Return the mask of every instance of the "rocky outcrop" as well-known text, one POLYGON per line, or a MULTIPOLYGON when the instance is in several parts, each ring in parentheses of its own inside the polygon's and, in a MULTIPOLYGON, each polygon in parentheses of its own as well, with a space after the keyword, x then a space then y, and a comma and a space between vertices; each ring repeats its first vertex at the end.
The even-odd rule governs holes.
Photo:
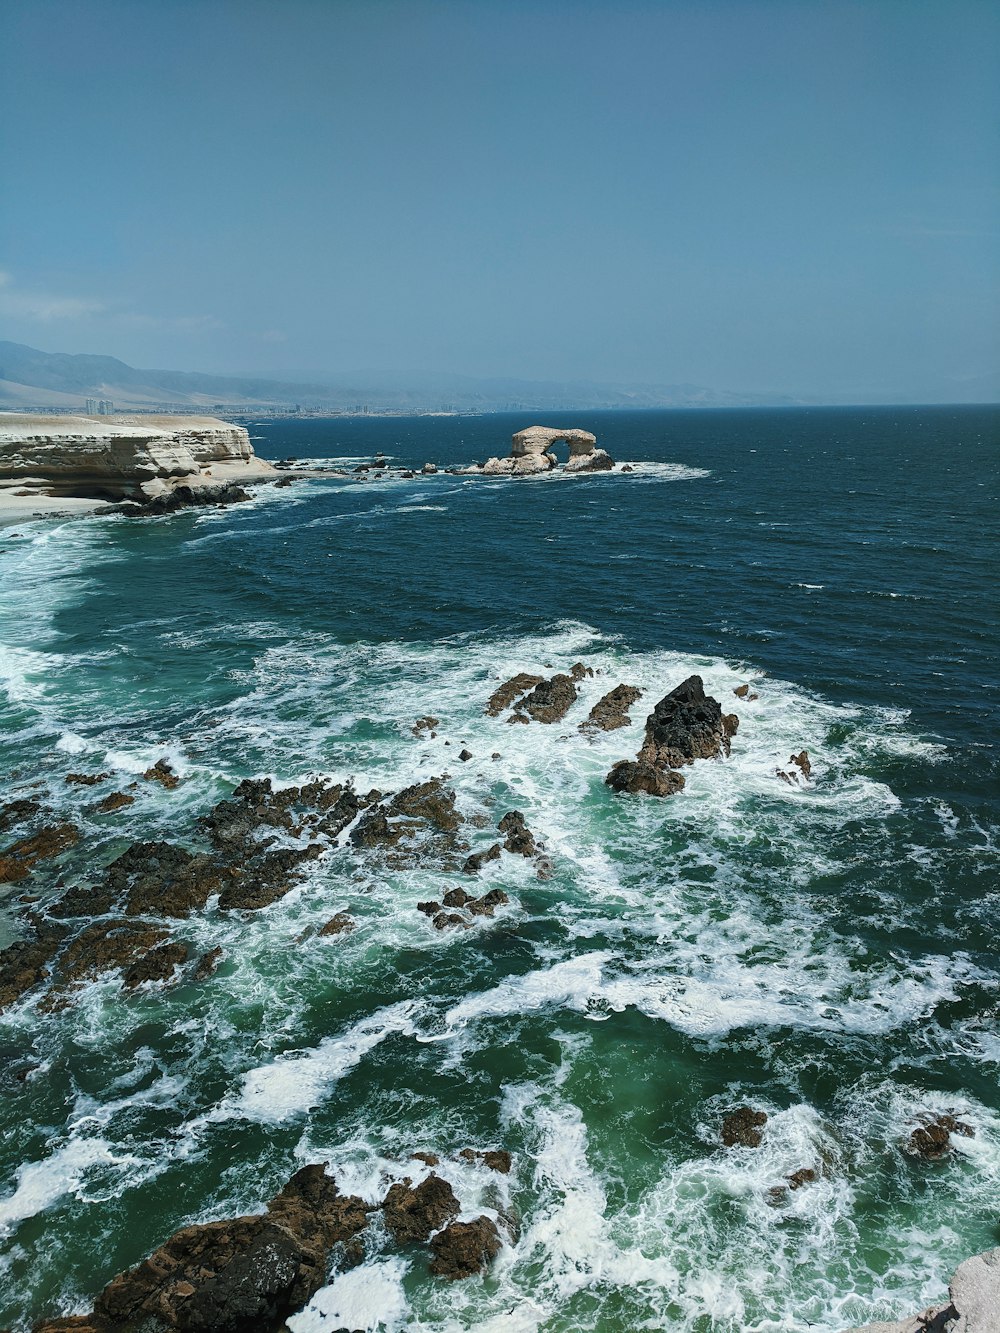
POLYGON ((491 696, 486 706, 486 713, 490 716, 498 716, 516 700, 522 697, 530 690, 543 682, 544 676, 521 672, 517 674, 498 687, 491 696))
POLYGON ((548 472, 557 466, 558 459, 551 449, 558 441, 568 444, 570 456, 564 467, 567 472, 605 471, 613 468, 614 462, 605 451, 596 447, 596 437, 589 432, 576 428, 556 429, 533 425, 513 435, 511 454, 504 458, 492 457, 479 469, 484 476, 523 476, 548 472))
POLYGON ((486 1270, 503 1246, 495 1222, 484 1216, 480 1216, 469 1222, 453 1222, 432 1238, 431 1247, 434 1257, 430 1265, 430 1273, 453 1281, 468 1278, 486 1270))
POLYGON ((951 1150, 951 1138, 953 1134, 969 1138, 974 1137, 975 1132, 972 1126, 949 1114, 942 1114, 935 1117, 925 1116, 922 1123, 912 1130, 906 1145, 906 1150, 909 1154, 933 1161, 943 1159, 951 1150))
POLYGON ((874 1323, 852 1328, 845 1333, 1000 1333, 1000 1246, 964 1261, 956 1270, 949 1285, 949 1301, 898 1321, 874 1323))
POLYGON ((31 870, 38 862, 57 856, 75 845, 79 839, 79 832, 73 824, 64 823, 44 828, 34 835, 20 840, 7 848, 0 856, 0 884, 17 882, 27 877, 31 870))
POLYGON ((94 1333, 165 1333, 170 1330, 210 1333, 278 1333, 287 1317, 301 1309, 325 1280, 332 1247, 347 1242, 365 1228, 371 1208, 359 1198, 342 1195, 322 1164, 303 1167, 267 1206, 267 1212, 181 1228, 142 1263, 112 1279, 98 1296, 90 1315, 36 1325, 35 1333, 55 1333, 59 1330, 90 1330, 94 1333))
POLYGON ((515 716, 532 719, 540 723, 549 724, 561 721, 577 698, 577 690, 572 677, 565 674, 556 674, 550 679, 542 681, 515 706, 515 716))
POLYGON ((721 1128, 722 1143, 727 1147, 738 1146, 753 1148, 759 1147, 763 1138, 763 1126, 767 1123, 768 1117, 766 1113, 744 1105, 724 1118, 721 1128))
POLYGON ((609 731, 632 725, 628 710, 642 695, 642 691, 636 687, 625 684, 620 684, 606 694, 593 706, 587 719, 580 724, 580 731, 609 731))
POLYGON ((449 1184, 438 1176, 430 1174, 419 1185, 413 1186, 409 1179, 396 1183, 389 1189, 383 1204, 383 1214, 386 1225, 398 1245, 427 1241, 433 1233, 459 1214, 460 1203, 449 1184))
POLYGON ((272 465, 256 458, 246 430, 212 417, 143 415, 96 418, 68 416, 38 416, 2 413, 0 417, 0 495, 15 489, 49 497, 72 497, 111 501, 166 502, 179 487, 191 492, 185 503, 199 503, 194 494, 205 488, 219 489, 241 481, 271 479, 276 475, 272 465))
POLYGON ((735 714, 724 715, 718 701, 705 694, 702 679, 693 675, 659 701, 647 719, 644 742, 634 761, 618 761, 604 780, 614 791, 665 796, 673 794, 684 786, 683 778, 675 770, 699 759, 730 755, 730 739, 738 729, 739 721, 735 714))

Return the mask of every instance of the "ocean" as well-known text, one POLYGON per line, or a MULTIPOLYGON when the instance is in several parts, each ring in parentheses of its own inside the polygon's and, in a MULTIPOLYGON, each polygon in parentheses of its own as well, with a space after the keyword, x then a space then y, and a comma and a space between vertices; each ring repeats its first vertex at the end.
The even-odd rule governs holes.
POLYGON ((133 840, 161 838, 198 850, 201 817, 248 775, 287 785, 321 777, 387 793, 447 773, 472 851, 487 849, 506 810, 521 810, 552 868, 506 852, 471 879, 432 865, 332 846, 285 897, 255 913, 208 908, 170 924, 193 952, 223 949, 214 977, 124 990, 118 972, 90 981, 61 1006, 42 1006, 38 989, 0 1015, 0 1324, 27 1331, 35 1319, 89 1309, 102 1285, 185 1224, 259 1210, 300 1164, 327 1161, 343 1189, 379 1200, 389 1181, 424 1170, 411 1153, 435 1152, 467 1215, 498 1217, 507 1244, 486 1277, 451 1283, 429 1276, 425 1250, 394 1250, 374 1226, 361 1266, 340 1273, 288 1328, 567 1333, 829 1331, 909 1313, 941 1297, 958 1262, 1000 1242, 1000 1044, 997 504, 1000 493, 1000 408, 933 407, 264 420, 249 427, 261 457, 441 467, 507 453, 511 432, 533 423, 582 426, 633 472, 511 480, 438 474, 405 480, 323 477, 260 489, 250 504, 141 521, 116 517, 30 523, 0 531, 0 777, 8 799, 32 797, 82 831, 80 844, 3 890, 0 945, 70 886, 90 884, 133 840), (615 760, 634 757, 652 704, 692 673, 741 722, 728 759, 696 761, 673 798, 614 796, 602 780, 615 760), (580 662, 593 670, 563 722, 514 726, 483 711, 498 682, 521 670, 548 676, 580 662), (511 901, 467 930, 438 930, 415 906, 457 884, 503 889, 511 901), (974 1129, 937 1162, 903 1151, 920 1118, 945 1112, 974 1129), (595 700, 620 682, 642 689, 629 728, 591 736, 578 729, 595 700), (720 1123, 743 1104, 768 1115, 760 1147, 723 1147, 720 1123), (507 1176, 458 1156, 464 1147, 512 1152, 507 1176), (96 815, 96 797, 135 784, 133 805, 96 815), (804 748, 813 766, 808 784, 776 776, 804 748), (181 779, 171 790, 140 776, 162 758, 181 779), (315 929, 343 910, 357 929, 325 938, 315 929), (65 783, 68 771, 113 775, 97 788, 65 783))

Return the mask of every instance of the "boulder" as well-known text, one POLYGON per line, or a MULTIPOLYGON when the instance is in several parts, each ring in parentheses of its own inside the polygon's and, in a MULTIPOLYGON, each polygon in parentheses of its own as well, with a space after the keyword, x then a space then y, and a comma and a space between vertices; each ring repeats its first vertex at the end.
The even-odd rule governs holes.
POLYGON ((148 781, 153 781, 157 782, 166 789, 172 789, 178 787, 179 779, 166 759, 161 759, 143 773, 143 778, 148 781))
POLYGON ((472 874, 477 873, 485 863, 499 859, 501 855, 501 847, 499 843, 495 843, 486 850, 469 856, 463 864, 462 869, 465 873, 472 874))
POLYGON ((681 774, 669 769, 665 769, 645 761, 631 761, 623 760, 614 765, 605 779, 605 784, 618 793, 645 794, 663 797, 669 796, 683 789, 685 781, 681 774))
POLYGON ((529 857, 535 855, 537 849, 534 837, 526 825, 524 816, 520 811, 514 810, 508 812, 502 817, 497 826, 499 831, 505 834, 504 849, 511 853, 529 857))
POLYGON ((910 1155, 918 1156, 931 1161, 943 1159, 951 1150, 951 1135, 956 1134, 965 1137, 974 1137, 975 1132, 972 1126, 958 1120, 950 1114, 942 1114, 933 1118, 925 1117, 922 1123, 912 1130, 907 1141, 906 1150, 910 1155))
POLYGON ((79 841, 79 830, 69 822, 43 828, 37 833, 13 844, 0 854, 0 884, 17 882, 27 877, 37 862, 55 857, 72 847, 79 841))

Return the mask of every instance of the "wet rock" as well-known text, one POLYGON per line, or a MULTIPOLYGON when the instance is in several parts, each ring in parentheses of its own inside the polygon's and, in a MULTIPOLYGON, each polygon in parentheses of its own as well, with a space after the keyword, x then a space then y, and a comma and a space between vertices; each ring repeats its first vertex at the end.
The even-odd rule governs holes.
POLYGON ((503 1174, 509 1174, 512 1164, 512 1156, 508 1150, 475 1150, 471 1148, 464 1148, 458 1154, 459 1158, 471 1164, 481 1163, 490 1169, 503 1174))
POLYGON ((182 1228, 137 1266, 117 1276, 101 1292, 90 1315, 40 1324, 35 1333, 74 1329, 79 1333, 164 1333, 168 1330, 185 1330, 189 1333, 278 1333, 287 1317, 301 1309, 326 1279, 329 1254, 335 1245, 348 1243, 366 1226, 370 1209, 361 1199, 342 1195, 320 1165, 301 1169, 269 1205, 266 1213, 182 1228))
POLYGON ((786 1179, 790 1190, 794 1191, 800 1188, 805 1184, 814 1182, 818 1177, 815 1169, 811 1168, 800 1168, 788 1176, 786 1179))
POLYGON ((465 917, 456 912, 448 913, 440 911, 433 918, 432 923, 437 930, 442 930, 452 927, 463 929, 470 929, 471 923, 465 917))
POLYGON ((135 798, 125 793, 117 792, 110 794, 99 802, 89 808, 90 813, 101 814, 113 813, 134 803, 135 798))
POLYGON ((431 732, 435 731, 440 724, 439 719, 433 717, 428 715, 417 719, 412 729, 412 734, 418 736, 425 730, 431 732))
POLYGON ((74 773, 66 774, 64 781, 68 784, 89 786, 95 785, 106 780, 112 776, 110 772, 104 772, 96 774, 74 773))
POLYGON ((453 831, 461 825, 463 817, 455 808, 455 793, 443 785, 442 778, 433 778, 428 781, 406 788, 393 798, 390 808, 394 811, 411 817, 425 819, 441 831, 453 831))
POLYGON ((950 1114, 943 1114, 933 1118, 926 1118, 924 1122, 912 1131, 907 1141, 906 1150, 909 1154, 921 1157, 926 1160, 940 1160, 951 1151, 951 1134, 957 1134, 964 1137, 974 1137, 975 1132, 972 1126, 958 1120, 950 1114))
POLYGON ((534 837, 526 825, 524 816, 520 811, 514 810, 505 814, 498 823, 498 830, 505 834, 504 849, 511 853, 529 857, 535 855, 537 849, 534 837))
POLYGON ((0 1010, 7 1008, 46 980, 50 974, 51 963, 65 939, 66 933, 64 928, 44 925, 29 939, 15 941, 0 953, 0 1010))
POLYGON ((36 815, 42 809, 41 802, 36 798, 25 798, 12 801, 0 807, 0 832, 5 832, 19 824, 24 822, 36 815))
POLYGON ((432 475, 438 472, 437 465, 427 462, 422 467, 420 472, 424 475, 432 475))
POLYGON ((519 673, 500 685, 491 696, 486 707, 486 713, 491 716, 497 716, 514 702, 542 683, 544 679, 542 676, 525 673, 519 673))
POLYGON ((538 855, 536 862, 536 876, 541 881, 545 881, 553 877, 555 867, 552 858, 546 855, 538 855))
POLYGON ((143 773, 143 778, 148 781, 155 781, 168 790, 176 788, 179 784, 180 779, 173 771, 167 759, 161 759, 143 773))
POLYGON ((755 1148, 760 1146, 763 1137, 762 1128, 767 1122, 768 1116, 763 1112, 744 1105, 723 1119, 721 1130, 722 1143, 727 1147, 736 1146, 755 1148))
POLYGON ((352 932, 357 927, 354 919, 345 911, 341 911, 325 923, 317 933, 319 937, 329 937, 352 932))
POLYGON ((642 695, 642 691, 636 687, 625 684, 620 684, 606 694, 595 704, 587 718, 580 726, 580 731, 609 731, 632 725, 627 711, 642 695))
POLYGON ((543 680, 515 706, 519 714, 526 714, 536 721, 545 724, 550 724, 561 721, 577 698, 577 688, 571 676, 563 674, 557 674, 547 680, 543 680))
POLYGON ((647 719, 645 740, 638 758, 660 766, 678 768, 701 758, 712 758, 730 754, 730 739, 738 727, 738 719, 733 715, 723 715, 719 701, 705 694, 702 678, 696 675, 688 678, 658 702, 647 719))
POLYGON ((416 1151, 411 1154, 411 1158, 418 1160, 432 1167, 439 1165, 440 1161, 439 1155, 432 1152, 420 1151, 416 1151))
POLYGON ((593 668, 586 666, 581 662, 577 662, 571 666, 569 673, 573 681, 578 682, 589 676, 594 677, 594 672, 593 668))
POLYGON ((196 982, 202 982, 210 978, 216 971, 223 957, 223 951, 221 946, 216 946, 201 955, 198 959, 192 972, 192 980, 196 982))
POLYGON ((472 874, 477 873, 485 863, 500 859, 501 853, 501 847, 499 843, 495 843, 484 851, 470 855, 463 864, 462 869, 465 873, 472 874))
POLYGON ((798 767, 803 776, 808 779, 811 774, 811 763, 807 751, 803 749, 798 755, 792 755, 789 760, 789 763, 798 767))
POLYGON ((422 913, 432 917, 441 911, 442 903, 432 900, 417 902, 417 910, 422 913))
POLYGON ((463 762, 467 762, 473 758, 472 752, 467 749, 463 749, 459 754, 459 760, 463 762))
POLYGON ((682 775, 668 768, 663 768, 643 760, 633 761, 622 760, 614 765, 604 781, 614 792, 634 794, 642 793, 663 797, 671 795, 683 789, 685 781, 682 775))
POLYGON ((44 828, 34 835, 16 842, 0 854, 0 883, 18 882, 26 877, 38 862, 57 856, 75 845, 80 837, 78 829, 69 822, 44 828))
POLYGON ((453 1222, 432 1238, 431 1246, 434 1256, 429 1269, 435 1275, 451 1280, 461 1280, 485 1271, 503 1247, 495 1222, 481 1215, 469 1223, 453 1222))
POLYGON ((316 843, 304 848, 284 848, 267 852, 238 871, 229 871, 230 879, 219 895, 219 910, 259 910, 274 903, 295 887, 299 880, 299 869, 306 863, 322 855, 323 848, 316 843))
POLYGON ((475 916, 484 916, 493 917, 496 907, 509 903, 509 897, 504 891, 494 888, 481 897, 467 900, 466 910, 475 916))
POLYGON ((370 849, 395 846, 404 835, 405 829, 400 823, 390 824, 385 807, 380 805, 366 813, 349 835, 350 842, 356 847, 370 849))
POLYGON ((403 1245, 428 1240, 431 1235, 460 1213, 460 1204, 450 1185, 434 1174, 428 1176, 416 1187, 408 1179, 392 1185, 383 1202, 383 1214, 386 1225, 398 1244, 403 1245))
POLYGON ((144 954, 124 972, 123 982, 126 989, 133 989, 143 983, 153 981, 165 982, 171 979, 176 969, 184 965, 187 958, 187 951, 185 945, 178 943, 167 943, 159 946, 144 954))

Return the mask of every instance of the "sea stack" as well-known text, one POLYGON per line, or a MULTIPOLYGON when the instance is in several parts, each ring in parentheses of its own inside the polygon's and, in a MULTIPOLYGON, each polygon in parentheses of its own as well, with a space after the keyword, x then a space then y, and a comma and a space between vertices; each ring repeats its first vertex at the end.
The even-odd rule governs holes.
POLYGON ((563 429, 551 428, 535 425, 513 434, 511 454, 505 458, 492 457, 481 468, 482 475, 519 476, 548 472, 557 466, 559 460, 550 448, 558 442, 566 442, 571 455, 562 470, 570 472, 607 471, 614 467, 614 462, 606 451, 597 448, 596 436, 589 432, 576 428, 563 429))

